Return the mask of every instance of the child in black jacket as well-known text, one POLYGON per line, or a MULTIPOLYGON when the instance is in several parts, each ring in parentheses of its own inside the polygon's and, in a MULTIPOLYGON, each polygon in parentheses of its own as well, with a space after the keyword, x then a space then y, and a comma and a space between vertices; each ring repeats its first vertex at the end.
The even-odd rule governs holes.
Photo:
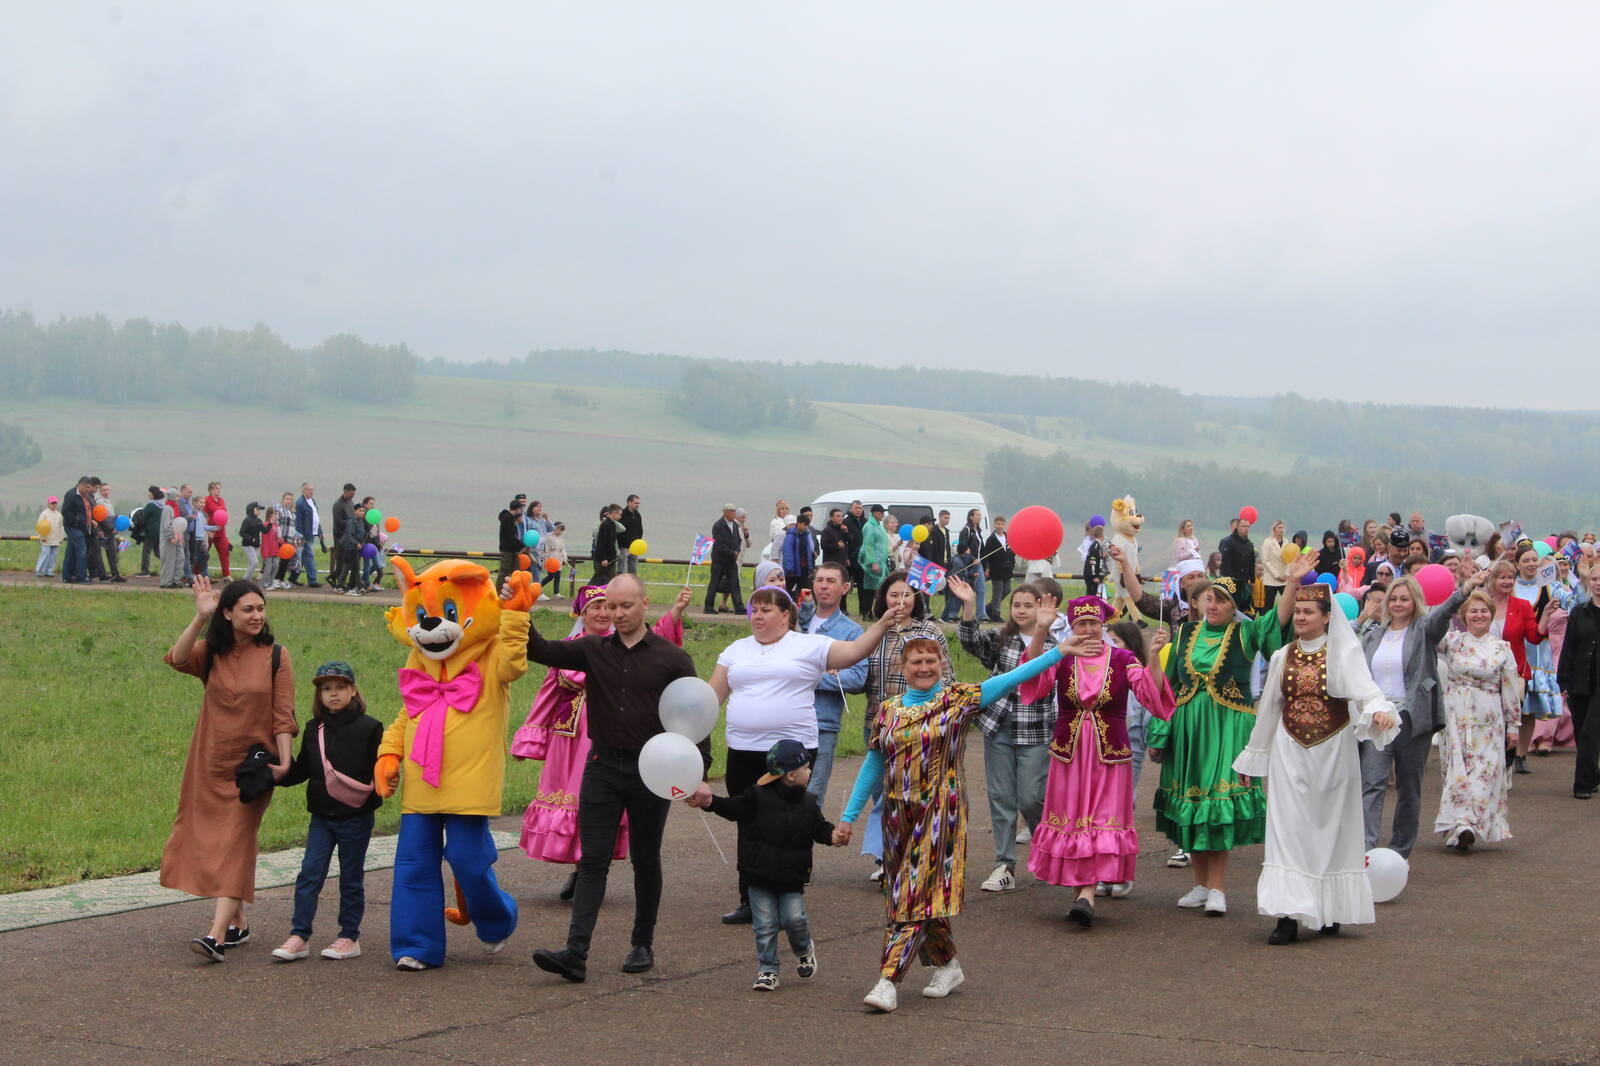
POLYGON ((811 877, 813 844, 832 844, 834 826, 825 819, 816 800, 805 792, 810 778, 810 756, 800 741, 779 740, 767 754, 768 773, 739 795, 729 797, 711 796, 700 803, 722 817, 738 823, 738 870, 747 880, 757 948, 758 971, 753 990, 772 991, 778 988, 777 936, 780 925, 786 930, 791 947, 797 957, 797 976, 806 980, 816 973, 817 959, 804 907, 803 889, 811 877))
POLYGON ((360 957, 360 925, 364 912, 364 859, 374 826, 374 813, 382 801, 373 790, 372 779, 384 726, 367 714, 350 665, 335 660, 319 667, 315 675, 316 696, 312 718, 303 734, 299 754, 279 783, 281 787, 305 782, 311 821, 301 870, 296 882, 291 937, 271 954, 279 961, 291 962, 307 957, 318 899, 336 846, 340 862, 339 937, 320 953, 323 958, 339 960, 360 957))

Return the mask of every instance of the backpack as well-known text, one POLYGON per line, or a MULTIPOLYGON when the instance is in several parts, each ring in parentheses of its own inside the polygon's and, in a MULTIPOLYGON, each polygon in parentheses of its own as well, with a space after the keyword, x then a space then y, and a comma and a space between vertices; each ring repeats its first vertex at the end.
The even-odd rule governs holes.
POLYGON ((134 512, 131 518, 130 532, 133 541, 141 544, 147 527, 148 511, 148 505, 134 512))

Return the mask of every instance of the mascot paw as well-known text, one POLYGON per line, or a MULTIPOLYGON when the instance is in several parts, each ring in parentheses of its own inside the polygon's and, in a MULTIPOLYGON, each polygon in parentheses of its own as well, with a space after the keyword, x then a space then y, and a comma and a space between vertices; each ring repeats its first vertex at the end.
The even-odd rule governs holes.
POLYGON ((374 790, 379 797, 386 799, 392 796, 399 787, 401 757, 393 754, 385 754, 378 759, 374 772, 374 790))
POLYGON ((536 601, 541 590, 541 586, 533 582, 530 574, 525 571, 517 571, 511 575, 506 584, 511 594, 503 599, 501 605, 503 610, 518 611, 528 611, 536 601))

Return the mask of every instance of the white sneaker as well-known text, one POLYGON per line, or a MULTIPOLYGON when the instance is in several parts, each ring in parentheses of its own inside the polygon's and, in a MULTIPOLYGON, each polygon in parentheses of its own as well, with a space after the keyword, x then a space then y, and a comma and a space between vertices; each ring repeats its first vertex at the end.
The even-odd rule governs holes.
POLYGON ((1024 824, 1017 833, 1015 838, 1015 842, 1021 844, 1030 843, 1032 839, 1032 831, 1024 824))
POLYGON ((284 962, 290 962, 304 959, 309 956, 309 948, 304 940, 296 936, 292 937, 281 946, 273 950, 270 954, 274 959, 284 962), (298 944, 298 947, 291 947, 291 944, 298 944))
POLYGON ((875 865, 874 869, 869 875, 869 881, 875 883, 881 882, 884 875, 884 869, 881 863, 875 865))
POLYGON ((1224 893, 1219 890, 1210 890, 1206 897, 1204 906, 1206 914, 1212 916, 1221 916, 1227 914, 1227 905, 1224 893))
POLYGON ((1125 898, 1131 894, 1133 885, 1132 882, 1120 882, 1109 885, 1109 893, 1112 898, 1125 898))
POLYGON ((412 971, 421 971, 427 969, 427 965, 414 957, 406 956, 396 959, 396 968, 401 970, 412 971))
POLYGON ((1104 897, 1110 895, 1110 886, 1105 882, 1101 881, 1096 883, 1094 895, 1097 897, 1104 897))
POLYGON ((358 942, 341 937, 320 952, 320 958, 338 961, 346 960, 360 957, 362 952, 358 942))
POLYGON ((881 1012, 887 1013, 895 1010, 898 1005, 896 984, 887 978, 881 978, 871 991, 864 997, 863 1002, 881 1012))
POLYGON ((509 942, 509 939, 496 942, 485 942, 483 945, 483 951, 485 955, 493 956, 499 954, 506 946, 509 942))
POLYGON ((1199 909, 1205 905, 1210 891, 1204 885, 1196 885, 1177 901, 1177 906, 1186 909, 1199 909))
POLYGON ((1188 868, 1191 864, 1191 856, 1186 851, 1179 849, 1169 856, 1166 862, 1167 867, 1172 868, 1188 868))
POLYGON ((922 991, 923 996, 929 998, 945 998, 957 987, 964 982, 964 974, 958 959, 953 960, 935 969, 934 974, 930 982, 922 991))
POLYGON ((981 890, 988 892, 1002 892, 1015 889, 1016 883, 1014 875, 1009 867, 1003 863, 997 865, 989 878, 982 883, 981 890))

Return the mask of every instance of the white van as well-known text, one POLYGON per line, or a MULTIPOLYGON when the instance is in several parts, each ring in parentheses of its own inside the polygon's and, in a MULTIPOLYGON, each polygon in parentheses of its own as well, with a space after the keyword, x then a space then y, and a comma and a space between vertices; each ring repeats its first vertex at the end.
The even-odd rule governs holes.
POLYGON ((836 507, 848 512, 852 500, 860 500, 868 514, 873 504, 881 504, 901 523, 915 523, 925 515, 937 516, 942 509, 951 513, 950 528, 958 531, 965 523, 968 512, 975 507, 980 511, 980 523, 986 535, 989 529, 989 512, 982 493, 945 490, 856 489, 832 491, 821 496, 812 504, 817 529, 827 521, 829 512, 836 507))

